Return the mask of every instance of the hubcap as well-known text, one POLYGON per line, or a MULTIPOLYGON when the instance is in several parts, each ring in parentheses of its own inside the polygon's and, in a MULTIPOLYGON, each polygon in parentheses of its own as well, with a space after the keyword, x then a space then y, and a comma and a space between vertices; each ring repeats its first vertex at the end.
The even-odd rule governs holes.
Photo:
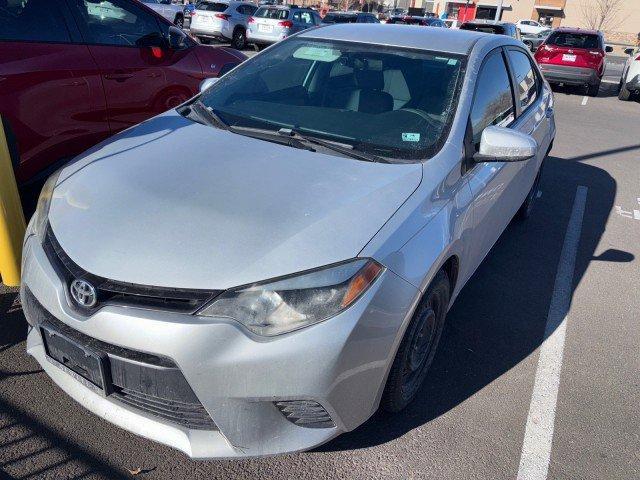
POLYGON ((410 346, 403 376, 403 383, 406 390, 411 391, 416 385, 425 366, 432 349, 437 329, 437 318, 436 313, 432 307, 428 307, 422 314, 418 320, 410 346))

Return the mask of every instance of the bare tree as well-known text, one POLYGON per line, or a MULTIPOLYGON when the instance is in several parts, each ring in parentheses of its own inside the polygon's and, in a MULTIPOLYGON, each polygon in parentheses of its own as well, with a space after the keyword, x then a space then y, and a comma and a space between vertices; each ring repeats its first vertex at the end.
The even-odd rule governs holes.
POLYGON ((606 30, 615 22, 622 11, 624 0, 593 0, 589 1, 583 1, 581 6, 584 20, 588 28, 599 30, 606 30))

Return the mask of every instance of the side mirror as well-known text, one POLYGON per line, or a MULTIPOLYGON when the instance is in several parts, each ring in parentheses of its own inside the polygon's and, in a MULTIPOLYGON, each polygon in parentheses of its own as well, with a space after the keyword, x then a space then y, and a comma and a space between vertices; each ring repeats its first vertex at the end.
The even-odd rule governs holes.
POLYGON ((624 51, 624 53, 630 56, 633 55, 634 51, 635 51, 634 48, 626 48, 624 51))
POLYGON ((199 90, 201 93, 203 92, 212 86, 219 81, 219 78, 206 78, 200 83, 199 90))
POLYGON ((172 50, 183 50, 189 47, 188 37, 186 33, 180 29, 174 26, 169 27, 167 42, 169 46, 172 50))
POLYGON ((518 131, 502 127, 492 126, 488 126, 482 133, 479 152, 475 154, 473 158, 475 162, 515 162, 528 160, 532 158, 537 154, 538 148, 536 140, 531 136, 518 131))
POLYGON ((612 46, 607 45, 606 47, 605 45, 605 51, 606 53, 610 53, 614 50, 612 46))

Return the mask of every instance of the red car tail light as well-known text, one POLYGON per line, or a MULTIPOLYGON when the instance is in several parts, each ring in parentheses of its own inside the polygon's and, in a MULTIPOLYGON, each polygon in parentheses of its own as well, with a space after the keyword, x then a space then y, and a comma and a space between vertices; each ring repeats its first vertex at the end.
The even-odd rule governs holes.
POLYGON ((247 23, 255 23, 255 19, 254 18, 250 16, 247 21, 247 23))
POLYGON ((216 13, 214 16, 217 18, 219 18, 225 20, 229 20, 230 16, 229 14, 216 13))
POLYGON ((293 22, 289 20, 285 20, 278 23, 278 27, 279 26, 286 28, 290 28, 293 27, 293 22))

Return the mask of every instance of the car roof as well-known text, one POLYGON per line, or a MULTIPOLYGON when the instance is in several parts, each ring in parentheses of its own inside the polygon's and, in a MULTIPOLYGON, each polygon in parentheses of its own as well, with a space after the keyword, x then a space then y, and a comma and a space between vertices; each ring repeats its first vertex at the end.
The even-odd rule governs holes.
POLYGON ((421 26, 386 24, 332 24, 325 26, 307 30, 300 33, 299 37, 375 44, 444 52, 466 55, 478 40, 485 38, 488 34, 472 31, 441 29, 427 29, 421 26))
POLYGON ((600 31, 592 29, 583 29, 575 27, 560 27, 556 29, 555 30, 555 31, 567 33, 579 33, 595 35, 600 35, 601 33, 600 31))

